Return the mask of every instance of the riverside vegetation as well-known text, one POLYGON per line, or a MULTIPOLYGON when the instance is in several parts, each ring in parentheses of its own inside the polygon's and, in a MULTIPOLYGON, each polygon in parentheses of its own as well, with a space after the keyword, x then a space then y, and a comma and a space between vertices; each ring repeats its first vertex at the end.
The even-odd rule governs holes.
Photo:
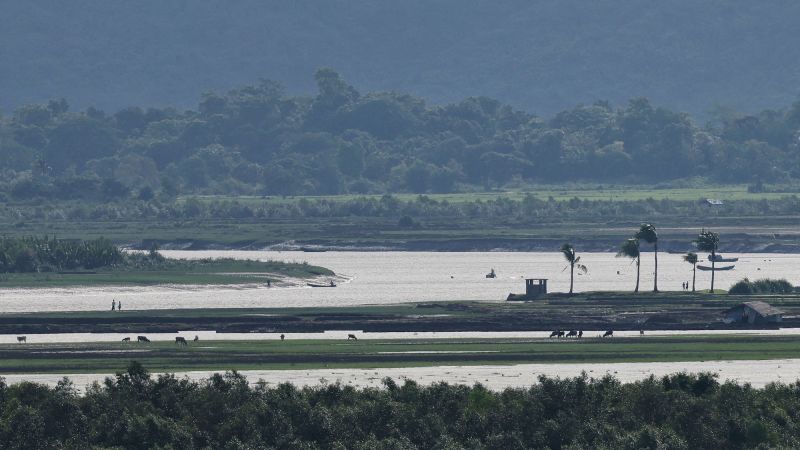
POLYGON ((107 239, 100 238, 93 240, 62 240, 46 236, 42 237, 0 238, 0 287, 34 287, 76 285, 121 284, 218 284, 269 283, 283 276, 302 278, 334 274, 330 270, 302 263, 224 259, 181 260, 164 258, 153 245, 147 253, 122 251, 107 239))
POLYGON ((492 392, 477 384, 471 387, 438 383, 425 387, 408 380, 401 384, 385 378, 383 388, 357 388, 335 384, 298 388, 286 383, 272 388, 259 383, 252 387, 238 372, 219 373, 199 382, 163 374, 154 379, 138 362, 80 395, 66 378, 54 388, 26 382, 9 386, 0 382, 0 441, 3 448, 203 448, 242 449, 246 448, 363 449, 459 448, 492 449, 555 448, 678 449, 701 448, 797 448, 800 444, 798 384, 771 384, 761 390, 728 382, 721 384, 710 374, 678 374, 623 384, 612 377, 553 379, 543 377, 532 387, 492 392))

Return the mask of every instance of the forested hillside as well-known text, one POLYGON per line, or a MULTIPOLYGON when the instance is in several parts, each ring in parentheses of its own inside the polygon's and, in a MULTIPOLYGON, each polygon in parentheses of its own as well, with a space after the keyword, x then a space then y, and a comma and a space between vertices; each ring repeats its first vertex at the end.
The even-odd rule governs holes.
POLYGON ((582 182, 653 183, 693 177, 714 182, 796 182, 800 176, 800 101, 783 110, 767 110, 752 116, 730 115, 713 127, 699 128, 687 115, 652 105, 646 98, 634 98, 624 108, 614 108, 604 102, 578 106, 544 119, 482 96, 442 106, 429 106, 423 99, 406 94, 381 92, 361 93, 331 69, 317 71, 318 94, 311 96, 287 96, 279 85, 269 80, 222 94, 204 94, 196 110, 180 111, 169 108, 130 107, 110 114, 94 108, 73 112, 65 99, 24 106, 0 120, 0 192, 8 199, 55 198, 105 200, 135 195, 145 200, 159 194, 171 196, 181 193, 275 195, 410 192, 417 193, 467 191, 542 183, 582 182))
POLYGON ((797 31, 800 3, 790 0, 778 0, 766 3, 743 0, 672 0, 653 2, 626 0, 509 0, 500 2, 487 0, 237 0, 142 0, 134 2, 118 0, 3 1, 0 17, 0 109, 8 112, 23 104, 62 97, 78 108, 93 106, 110 111, 133 105, 190 107, 200 92, 230 89, 262 77, 278 80, 293 94, 312 90, 314 70, 332 66, 363 90, 394 90, 424 97, 435 103, 451 103, 470 96, 485 95, 538 114, 552 114, 577 104, 605 100, 621 106, 631 97, 644 96, 671 109, 703 115, 718 104, 749 112, 791 104, 800 92, 800 35, 797 31))

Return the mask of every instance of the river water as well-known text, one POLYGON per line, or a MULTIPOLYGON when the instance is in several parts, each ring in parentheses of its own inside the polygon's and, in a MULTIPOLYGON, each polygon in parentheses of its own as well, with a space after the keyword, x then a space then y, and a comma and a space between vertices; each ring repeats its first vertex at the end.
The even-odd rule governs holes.
MULTIPOLYGON (((569 288, 569 272, 560 252, 326 252, 316 253, 264 251, 162 251, 166 257, 182 258, 231 257, 235 258, 302 262, 326 267, 346 278, 334 289, 309 288, 301 282, 289 287, 237 286, 192 287, 188 286, 122 287, 35 289, 0 289, 0 312, 77 311, 109 309, 112 298, 122 302, 124 310, 185 308, 222 308, 342 306, 452 300, 504 301, 510 292, 524 292, 524 277, 548 278, 550 292, 566 292, 569 288), (485 274, 494 268, 499 277, 486 280, 485 274)), ((716 287, 725 289, 742 278, 785 278, 795 285, 800 284, 800 254, 725 254, 740 258, 734 270, 716 273, 716 287)), ((581 253, 581 262, 588 266, 589 273, 575 276, 575 291, 632 290, 635 278, 635 266, 628 259, 618 258, 612 253, 581 253)), ((691 266, 682 260, 682 255, 659 253, 659 289, 680 291, 682 282, 692 280, 691 266)), ((641 288, 647 291, 653 284, 653 253, 645 253, 642 259, 641 288)), ((697 289, 709 288, 710 272, 697 271, 697 289)))

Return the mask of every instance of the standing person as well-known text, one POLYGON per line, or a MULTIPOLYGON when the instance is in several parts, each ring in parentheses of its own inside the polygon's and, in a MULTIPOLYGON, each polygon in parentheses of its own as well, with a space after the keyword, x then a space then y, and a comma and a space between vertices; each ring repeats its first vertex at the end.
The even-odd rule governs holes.
POLYGON ((115 311, 116 307, 116 300, 114 299, 112 299, 112 305, 111 310, 114 311, 115 311))
POLYGON ((120 300, 117 305, 117 310, 120 311, 122 310, 122 304, 120 300))

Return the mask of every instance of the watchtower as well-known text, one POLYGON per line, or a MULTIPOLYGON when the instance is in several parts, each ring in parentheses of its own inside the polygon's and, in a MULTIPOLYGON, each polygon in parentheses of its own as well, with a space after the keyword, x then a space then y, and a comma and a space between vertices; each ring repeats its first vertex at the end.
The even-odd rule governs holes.
POLYGON ((528 278, 526 281, 526 297, 535 297, 547 294, 547 279, 528 278))

